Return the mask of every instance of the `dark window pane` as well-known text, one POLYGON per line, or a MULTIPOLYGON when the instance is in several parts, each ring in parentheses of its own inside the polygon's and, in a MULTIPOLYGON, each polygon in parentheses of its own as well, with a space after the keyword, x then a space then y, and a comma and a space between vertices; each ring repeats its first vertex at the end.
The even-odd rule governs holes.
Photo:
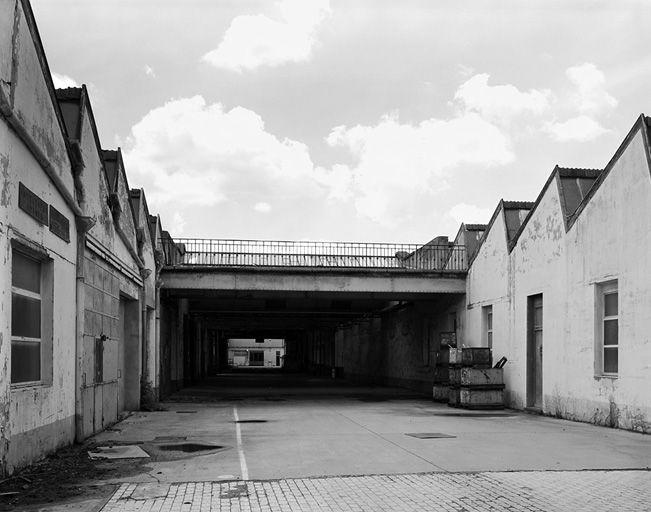
POLYGON ((618 351, 617 347, 608 348, 604 348, 604 372, 609 373, 618 373, 618 351))
POLYGON ((490 330, 492 330, 492 311, 489 310, 487 314, 487 328, 490 330))
POLYGON ((541 306, 536 306, 534 309, 534 325, 537 327, 542 327, 542 316, 543 312, 541 306))
POLYGON ((12 336, 17 336, 35 338, 40 338, 41 334, 41 300, 26 297, 15 293, 12 296, 12 317, 11 332, 12 336))
POLYGON ((40 376, 41 357, 40 350, 40 343, 36 342, 12 342, 11 361, 11 383, 17 383, 35 381, 40 381, 40 376))
POLYGON ((604 345, 618 345, 618 320, 604 320, 604 345))
POLYGON ((604 296, 604 316, 618 316, 618 293, 610 293, 605 295, 604 296))
POLYGON ((264 353, 260 351, 251 351, 249 355, 249 364, 252 366, 262 366, 264 363, 264 353))
POLYGON ((492 332, 488 332, 487 337, 487 346, 490 348, 492 348, 492 332))
POLYGON ((17 251, 13 251, 12 256, 12 286, 31 291, 36 293, 40 293, 40 262, 25 256, 21 253, 17 251))

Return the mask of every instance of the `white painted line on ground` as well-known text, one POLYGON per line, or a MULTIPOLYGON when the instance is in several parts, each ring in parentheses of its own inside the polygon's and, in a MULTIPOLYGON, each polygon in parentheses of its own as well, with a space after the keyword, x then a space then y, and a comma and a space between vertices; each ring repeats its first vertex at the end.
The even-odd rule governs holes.
POLYGON ((238 451, 241 469, 241 475, 243 480, 249 480, 248 470, 244 453, 241 432, 241 428, 239 422, 239 418, 237 410, 237 406, 233 406, 233 411, 236 428, 237 449, 238 451))

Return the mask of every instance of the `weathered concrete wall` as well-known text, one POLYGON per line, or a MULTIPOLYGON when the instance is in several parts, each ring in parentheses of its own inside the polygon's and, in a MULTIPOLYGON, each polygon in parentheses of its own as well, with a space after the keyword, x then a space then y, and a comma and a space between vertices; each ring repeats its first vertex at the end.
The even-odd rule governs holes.
MULTIPOLYGON (((127 404, 126 396, 129 386, 125 386, 126 379, 139 390, 140 368, 131 368, 127 371, 126 362, 140 361, 140 333, 137 339, 125 337, 125 327, 131 331, 141 325, 140 312, 129 323, 120 317, 120 301, 126 297, 139 303, 142 288, 137 264, 118 235, 114 218, 109 207, 110 188, 107 179, 91 106, 85 87, 72 96, 80 99, 67 102, 68 114, 67 123, 69 134, 76 136, 69 120, 78 115, 79 139, 72 139, 71 143, 79 145, 84 163, 78 178, 78 185, 82 192, 84 214, 97 221, 83 237, 83 265, 78 274, 83 284, 78 297, 79 314, 84 317, 80 325, 82 339, 78 347, 80 367, 78 406, 77 439, 83 439, 115 422, 127 404), (135 354, 125 361, 126 352, 135 354), (133 351, 128 343, 137 345, 133 351)), ((130 196, 118 196, 123 215, 132 218, 130 196)), ((149 232, 148 218, 144 228, 149 232)), ((138 401, 130 400, 132 408, 138 401)))
POLYGON ((464 338, 464 318, 465 300, 461 295, 449 305, 436 305, 429 303, 418 303, 405 305, 376 317, 357 321, 338 329, 335 334, 335 365, 343 368, 344 375, 348 378, 367 383, 399 386, 429 394, 432 386, 440 344, 441 333, 455 331, 460 344, 464 338))
POLYGON ((549 183, 509 255, 503 231, 495 222, 484 242, 468 274, 468 341, 475 346, 482 345, 482 305, 493 305, 493 345, 495 358, 506 355, 510 360, 504 369, 508 405, 519 408, 527 406, 527 300, 530 295, 543 294, 542 413, 570 419, 647 432, 651 429, 651 341, 648 334, 651 328, 651 277, 645 265, 651 246, 649 222, 651 211, 651 182, 643 122, 639 122, 629 142, 622 147, 605 178, 567 232, 556 175, 549 183), (617 280, 619 300, 619 370, 616 376, 603 375, 597 365, 600 355, 598 297, 599 284, 617 280))
POLYGON ((325 270, 319 269, 293 269, 289 268, 277 269, 233 269, 216 267, 207 269, 187 267, 183 269, 164 269, 164 287, 168 289, 185 290, 230 290, 288 292, 355 292, 389 294, 395 299, 401 299, 400 295, 430 295, 436 293, 465 293, 465 278, 463 274, 453 277, 412 273, 406 271, 386 272, 381 270, 355 271, 344 269, 325 270))
POLYGON ((0 471, 10 472, 73 440, 74 436, 75 365, 75 309, 76 229, 74 212, 61 194, 64 189, 70 198, 74 193, 71 166, 59 120, 51 82, 43 72, 44 55, 33 39, 34 27, 21 2, 5 1, 0 8, 0 83, 3 99, 9 102, 2 107, 4 115, 10 114, 25 135, 19 136, 15 127, 11 129, 5 116, 0 118, 0 269, 0 471), (12 243, 17 244, 42 262, 41 305, 42 340, 41 381, 35 384, 11 385, 12 243), (18 207, 19 181, 69 221, 69 241, 59 238, 45 224, 41 224, 18 207), (35 159, 34 151, 41 151, 62 188, 58 189, 41 164, 35 159), (70 300, 55 300, 65 296, 70 300))
POLYGON ((188 312, 188 299, 180 299, 161 297, 160 340, 160 396, 165 397, 182 387, 184 380, 184 325, 188 312))

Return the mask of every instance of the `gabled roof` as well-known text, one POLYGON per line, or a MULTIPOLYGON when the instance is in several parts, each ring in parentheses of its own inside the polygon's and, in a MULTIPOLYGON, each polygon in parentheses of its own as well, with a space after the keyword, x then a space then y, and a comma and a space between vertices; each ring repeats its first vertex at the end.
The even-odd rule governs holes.
POLYGON ((109 192, 111 193, 116 191, 118 171, 118 159, 117 150, 102 150, 102 157, 109 185, 109 192))
POLYGON ((81 88, 67 88, 65 89, 57 89, 55 93, 62 115, 68 138, 79 140, 81 127, 81 109, 80 105, 82 92, 81 88))
MULTIPOLYGON (((477 254, 500 211, 503 207, 507 226, 508 248, 509 252, 513 250, 526 225, 538 206, 548 188, 553 180, 557 182, 567 233, 570 229, 628 146, 638 131, 642 133, 644 149, 648 168, 651 175, 651 118, 641 114, 611 159, 603 170, 597 169, 568 168, 556 166, 550 175, 534 203, 502 201, 498 205, 480 241, 477 254), (526 210, 528 212, 525 218, 520 221, 521 213, 526 210), (520 212, 508 214, 509 210, 518 210, 520 212)), ((474 255, 470 260, 470 265, 474 259, 474 255)))
POLYGON ((603 170, 595 180, 592 186, 580 203, 573 214, 567 218, 566 232, 570 229, 601 185, 632 140, 637 132, 641 131, 643 139, 643 143, 648 167, 651 173, 651 149, 649 140, 650 138, 651 122, 649 117, 641 114, 636 121, 627 135, 603 170))
POLYGON ((505 225, 505 235, 507 246, 510 252, 511 246, 517 238, 518 233, 526 218, 525 211, 529 215, 535 203, 522 201, 506 201, 502 199, 498 204, 489 222, 486 226, 480 225, 474 225, 477 229, 483 231, 481 237, 476 245, 472 254, 469 253, 469 266, 471 266, 475 258, 478 254, 499 215, 500 211, 504 211, 505 225), (479 229, 484 226, 484 229, 479 229))
POLYGON ((507 243, 510 247, 526 217, 528 212, 534 207, 535 203, 533 202, 511 201, 503 201, 503 205, 506 229, 507 243))
POLYGON ((567 168, 557 167, 559 182, 559 193, 565 219, 571 217, 585 197, 602 171, 601 169, 589 169, 567 168))
POLYGON ((64 138, 64 143, 68 152, 69 159, 73 162, 75 157, 71 151, 66 135, 66 129, 62 114, 57 99, 51 72, 42 41, 35 19, 31 5, 28 0, 21 0, 21 4, 29 31, 35 46, 36 52, 51 99, 56 118, 64 138))

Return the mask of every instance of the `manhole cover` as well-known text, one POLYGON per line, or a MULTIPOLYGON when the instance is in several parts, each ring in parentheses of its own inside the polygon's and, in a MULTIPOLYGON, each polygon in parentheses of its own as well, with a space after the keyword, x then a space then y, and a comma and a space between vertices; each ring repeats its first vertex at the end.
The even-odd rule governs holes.
POLYGON ((389 400, 388 398, 382 397, 362 397, 357 399, 360 400, 358 401, 373 403, 381 402, 385 402, 389 400))
POLYGON ((283 402, 287 400, 283 398, 267 397, 263 399, 266 401, 277 402, 283 402))
POLYGON ((236 423, 266 423, 267 421, 268 420, 254 419, 251 419, 247 420, 240 420, 233 422, 236 423))
POLYGON ((223 446, 197 443, 183 443, 179 444, 167 444, 158 446, 159 449, 165 451, 178 451, 188 453, 192 453, 202 451, 208 451, 215 450, 223 448, 223 446))
POLYGON ((243 398, 239 397, 225 397, 221 400, 228 401, 240 401, 244 400, 243 398))
POLYGON ((178 410, 180 411, 176 411, 176 413, 181 414, 193 414, 198 412, 195 410, 178 410))
POLYGON ((456 436, 442 433, 406 433, 405 435, 421 439, 425 439, 446 438, 456 438, 456 436))

